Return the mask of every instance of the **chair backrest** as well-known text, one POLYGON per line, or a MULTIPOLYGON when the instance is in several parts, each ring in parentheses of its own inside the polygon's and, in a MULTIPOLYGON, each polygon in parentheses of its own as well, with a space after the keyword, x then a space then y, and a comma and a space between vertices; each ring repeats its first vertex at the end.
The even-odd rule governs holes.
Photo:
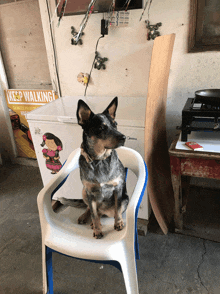
POLYGON ((121 147, 117 149, 118 156, 125 168, 127 168, 133 171, 136 176, 139 177, 140 172, 144 172, 144 163, 142 158, 140 154, 134 150, 130 148, 125 147, 121 147))
MULTIPOLYGON (((140 172, 144 172, 144 167, 143 160, 140 154, 134 150, 130 148, 125 147, 121 147, 116 150, 119 157, 119 158, 124 166, 125 167, 133 171, 136 176, 138 177, 140 172)), ((78 148, 72 152, 65 163, 66 170, 66 174, 71 172, 75 169, 79 167, 78 161, 80 156, 80 148, 78 148)))

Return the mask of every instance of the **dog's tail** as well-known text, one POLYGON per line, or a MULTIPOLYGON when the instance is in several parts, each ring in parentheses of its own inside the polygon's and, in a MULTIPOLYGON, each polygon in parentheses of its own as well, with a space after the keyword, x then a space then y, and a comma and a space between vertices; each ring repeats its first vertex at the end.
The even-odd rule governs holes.
POLYGON ((83 200, 81 199, 69 199, 62 197, 58 199, 60 203, 66 206, 69 206, 77 208, 83 208, 87 207, 83 200))

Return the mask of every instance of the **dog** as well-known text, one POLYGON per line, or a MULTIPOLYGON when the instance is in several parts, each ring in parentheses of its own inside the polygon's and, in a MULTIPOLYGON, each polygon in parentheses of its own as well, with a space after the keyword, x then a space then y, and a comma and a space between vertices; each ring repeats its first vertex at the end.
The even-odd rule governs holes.
POLYGON ((119 98, 115 97, 106 109, 102 113, 94 114, 89 107, 83 100, 78 100, 77 113, 76 112, 78 123, 83 128, 83 139, 81 147, 81 154, 79 160, 80 176, 83 186, 82 194, 84 203, 87 205, 87 209, 78 219, 79 224, 87 223, 91 216, 92 222, 93 235, 97 240, 103 237, 101 222, 100 218, 104 215, 110 217, 114 217, 114 229, 118 231, 122 230, 124 226, 122 217, 122 213, 126 210, 129 200, 126 190, 125 175, 126 177, 125 168, 119 159, 115 149, 124 145, 126 137, 117 130, 117 125, 115 118, 119 98))

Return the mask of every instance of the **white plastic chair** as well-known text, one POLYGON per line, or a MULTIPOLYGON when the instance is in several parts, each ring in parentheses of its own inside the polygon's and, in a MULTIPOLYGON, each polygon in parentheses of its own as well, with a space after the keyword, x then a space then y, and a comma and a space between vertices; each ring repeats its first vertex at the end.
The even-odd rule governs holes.
POLYGON ((120 265, 124 276, 127 294, 139 294, 138 287, 136 267, 136 259, 139 259, 139 255, 137 229, 137 220, 138 210, 146 187, 147 179, 147 168, 140 154, 131 148, 121 147, 117 149, 118 156, 125 167, 132 170, 137 177, 137 182, 130 200, 125 214, 123 215, 125 226, 121 231, 114 231, 114 219, 105 217, 101 219, 104 236, 102 239, 95 239, 89 224, 83 225, 77 223, 77 219, 82 213, 82 209, 70 207, 59 213, 54 212, 51 205, 51 199, 54 194, 63 184, 71 171, 79 167, 78 162, 80 154, 80 148, 73 151, 60 171, 40 192, 37 199, 41 226, 42 240, 43 279, 43 293, 53 294, 52 252, 56 252, 76 258, 120 265))

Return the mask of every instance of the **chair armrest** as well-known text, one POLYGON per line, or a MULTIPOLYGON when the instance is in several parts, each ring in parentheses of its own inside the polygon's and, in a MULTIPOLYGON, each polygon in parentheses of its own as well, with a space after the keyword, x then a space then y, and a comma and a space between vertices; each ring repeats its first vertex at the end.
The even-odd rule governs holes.
POLYGON ((141 170, 141 172, 139 176, 134 190, 130 198, 126 213, 126 223, 128 227, 132 234, 134 232, 133 229, 137 229, 135 227, 134 219, 136 220, 137 218, 139 207, 141 203, 146 187, 147 183, 147 169, 145 164, 143 161, 144 166, 144 170, 141 170))
POLYGON ((72 171, 79 167, 79 162, 78 164, 80 153, 80 148, 78 148, 71 153, 67 160, 64 164, 61 169, 38 194, 37 201, 40 218, 42 217, 43 218, 47 217, 51 218, 54 214, 51 203, 51 199, 54 192, 60 188, 70 173, 72 171))
POLYGON ((146 187, 147 179, 147 168, 145 163, 141 155, 136 151, 132 149, 125 147, 121 147, 117 149, 117 151, 119 158, 124 166, 125 167, 129 169, 135 174, 137 178, 137 182, 134 190, 133 193, 130 198, 126 213, 126 225, 129 231, 129 234, 134 234, 135 225, 134 218, 136 221, 138 211, 140 204, 142 197, 146 187))

